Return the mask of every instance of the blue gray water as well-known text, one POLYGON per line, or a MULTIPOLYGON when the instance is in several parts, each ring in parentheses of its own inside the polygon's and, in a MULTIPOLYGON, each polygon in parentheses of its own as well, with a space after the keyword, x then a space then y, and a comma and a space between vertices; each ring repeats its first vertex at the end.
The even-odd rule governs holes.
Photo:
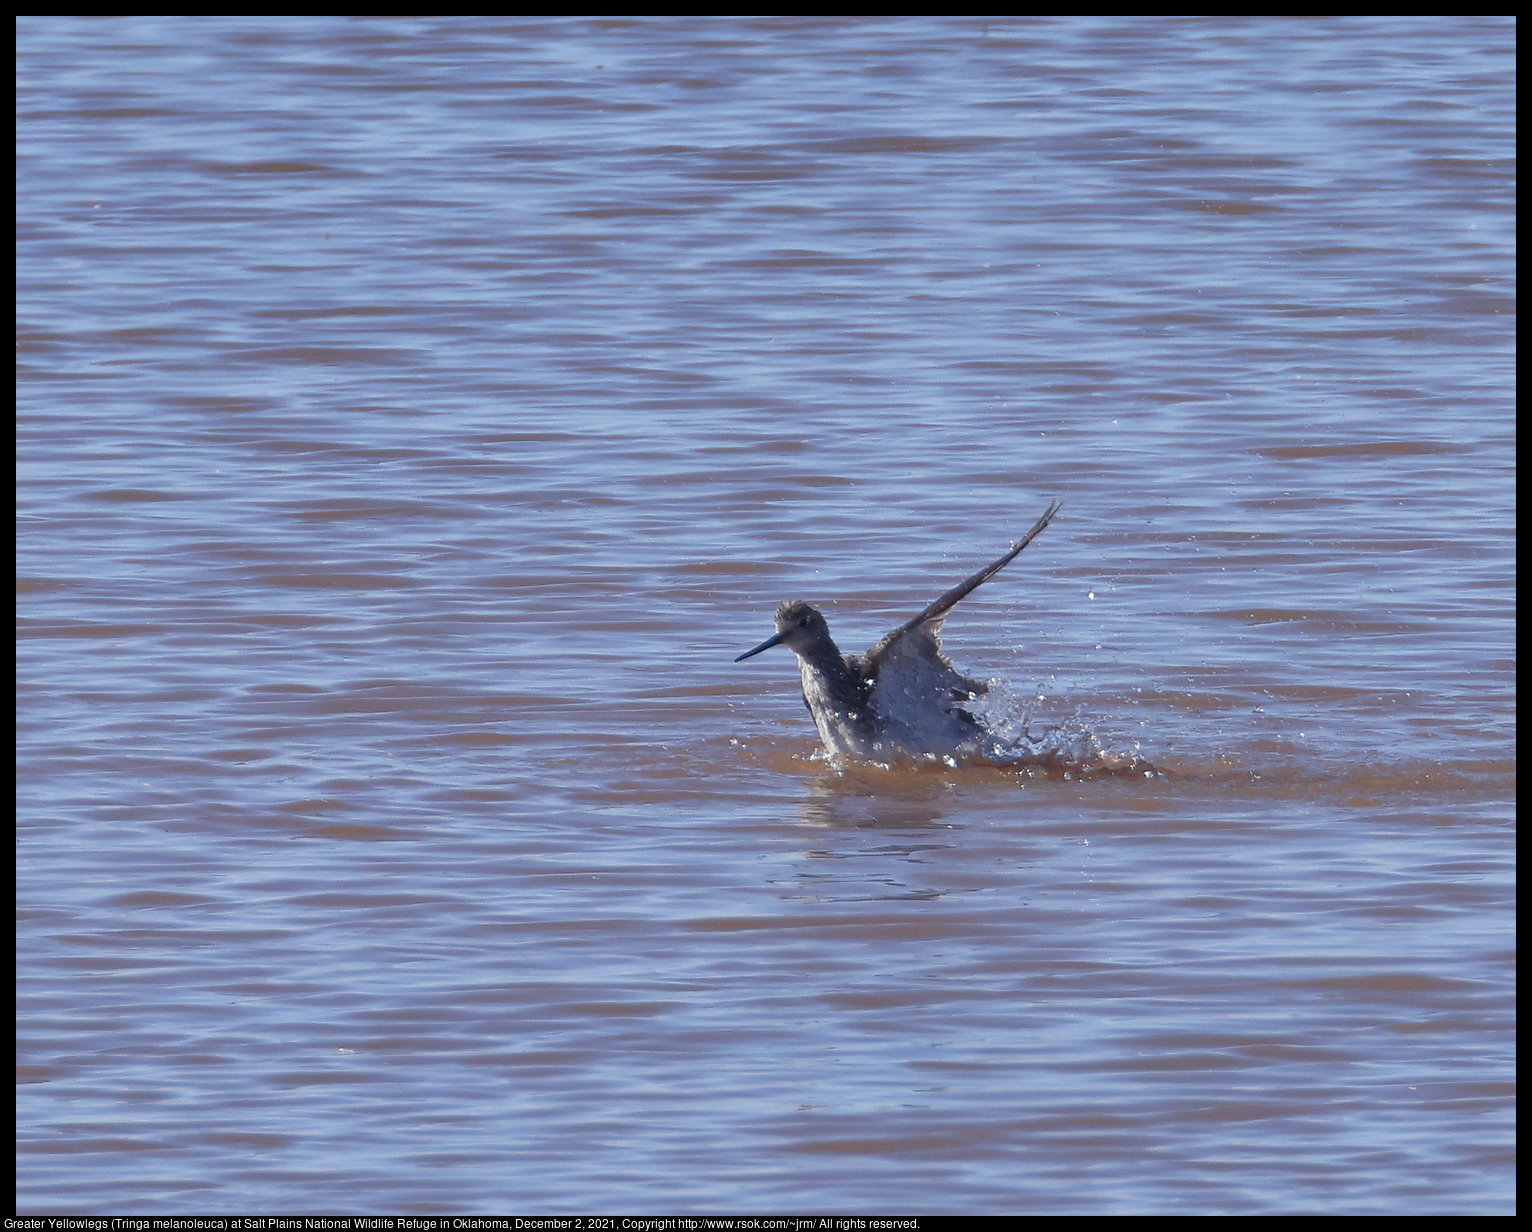
POLYGON ((18 1201, 22 1213, 877 1213, 1500 1215, 1511 1213, 1514 478, 1511 367, 1512 24, 1506 17, 988 19, 22 18, 19 25, 20 541, 18 1201), (948 654, 995 687, 1017 729, 1147 759, 1157 778, 954 769, 839 774, 822 762, 786 651, 735 665, 787 597, 821 606, 844 650, 859 651, 1008 546, 1058 494, 1060 519, 946 623, 948 654))

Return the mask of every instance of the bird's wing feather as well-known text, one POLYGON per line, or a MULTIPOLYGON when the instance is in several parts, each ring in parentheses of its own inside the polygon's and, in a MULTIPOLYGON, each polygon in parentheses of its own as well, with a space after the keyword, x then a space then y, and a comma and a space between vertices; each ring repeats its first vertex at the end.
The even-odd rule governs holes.
POLYGON ((889 742, 912 753, 948 753, 977 734, 976 725, 964 706, 987 689, 987 685, 964 676, 941 654, 934 634, 927 625, 907 633, 887 648, 879 659, 868 700, 889 742))
POLYGON ((888 657, 903 639, 917 635, 923 643, 927 637, 932 651, 939 645, 938 636, 942 622, 953 607, 981 584, 991 578, 1015 558, 1050 522, 1061 506, 1061 500, 1055 499, 1040 518, 1012 549, 941 596, 920 613, 882 638, 863 658, 864 670, 869 677, 876 676, 881 662, 888 657))
POLYGON ((860 661, 860 675, 872 683, 871 705, 900 743, 923 750, 952 747, 976 734, 975 724, 961 706, 987 690, 987 685, 960 674, 940 650, 939 633, 944 618, 958 602, 1016 557, 1049 523, 1062 503, 1056 499, 1029 532, 1008 552, 942 596, 916 616, 880 640, 860 661))

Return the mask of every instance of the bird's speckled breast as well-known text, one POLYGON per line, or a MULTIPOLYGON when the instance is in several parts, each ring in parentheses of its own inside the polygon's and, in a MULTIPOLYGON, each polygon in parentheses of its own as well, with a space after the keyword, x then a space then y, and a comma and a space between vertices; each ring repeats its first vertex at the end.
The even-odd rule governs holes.
POLYGON ((881 751, 870 735, 875 728, 870 714, 860 710, 853 710, 838 702, 832 694, 825 676, 813 668, 807 660, 799 659, 804 699, 815 722, 826 750, 829 754, 860 760, 876 759, 881 751))

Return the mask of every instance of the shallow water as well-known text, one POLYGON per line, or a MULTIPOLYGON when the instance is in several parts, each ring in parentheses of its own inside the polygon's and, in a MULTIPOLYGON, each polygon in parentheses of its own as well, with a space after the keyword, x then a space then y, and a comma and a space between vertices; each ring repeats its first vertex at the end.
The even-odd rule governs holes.
POLYGON ((1510 364, 1511 28, 1508 18, 687 20, 26 18, 20 30, 19 1209, 27 1213, 915 1212, 1092 1214, 1511 1213, 1514 478, 1510 364), (824 765, 785 650, 735 665, 791 596, 822 607, 843 650, 859 651, 1006 547, 1058 493, 1059 520, 947 620, 944 648, 1039 738, 1144 758, 1156 776, 962 767, 892 772, 824 765))

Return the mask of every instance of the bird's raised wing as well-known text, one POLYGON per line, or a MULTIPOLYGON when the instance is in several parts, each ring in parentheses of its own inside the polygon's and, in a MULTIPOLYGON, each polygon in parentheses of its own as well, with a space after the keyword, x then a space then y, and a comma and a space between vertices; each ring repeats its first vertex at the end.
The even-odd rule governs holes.
POLYGON ((939 634, 943 620, 957 603, 1011 562, 1052 520, 1062 503, 1056 498, 1035 524, 1012 549, 941 596, 920 613, 882 638, 861 660, 862 675, 873 683, 872 705, 884 720, 925 726, 935 721, 954 730, 973 720, 953 712, 961 704, 986 691, 986 684, 963 676, 940 651, 939 634))

